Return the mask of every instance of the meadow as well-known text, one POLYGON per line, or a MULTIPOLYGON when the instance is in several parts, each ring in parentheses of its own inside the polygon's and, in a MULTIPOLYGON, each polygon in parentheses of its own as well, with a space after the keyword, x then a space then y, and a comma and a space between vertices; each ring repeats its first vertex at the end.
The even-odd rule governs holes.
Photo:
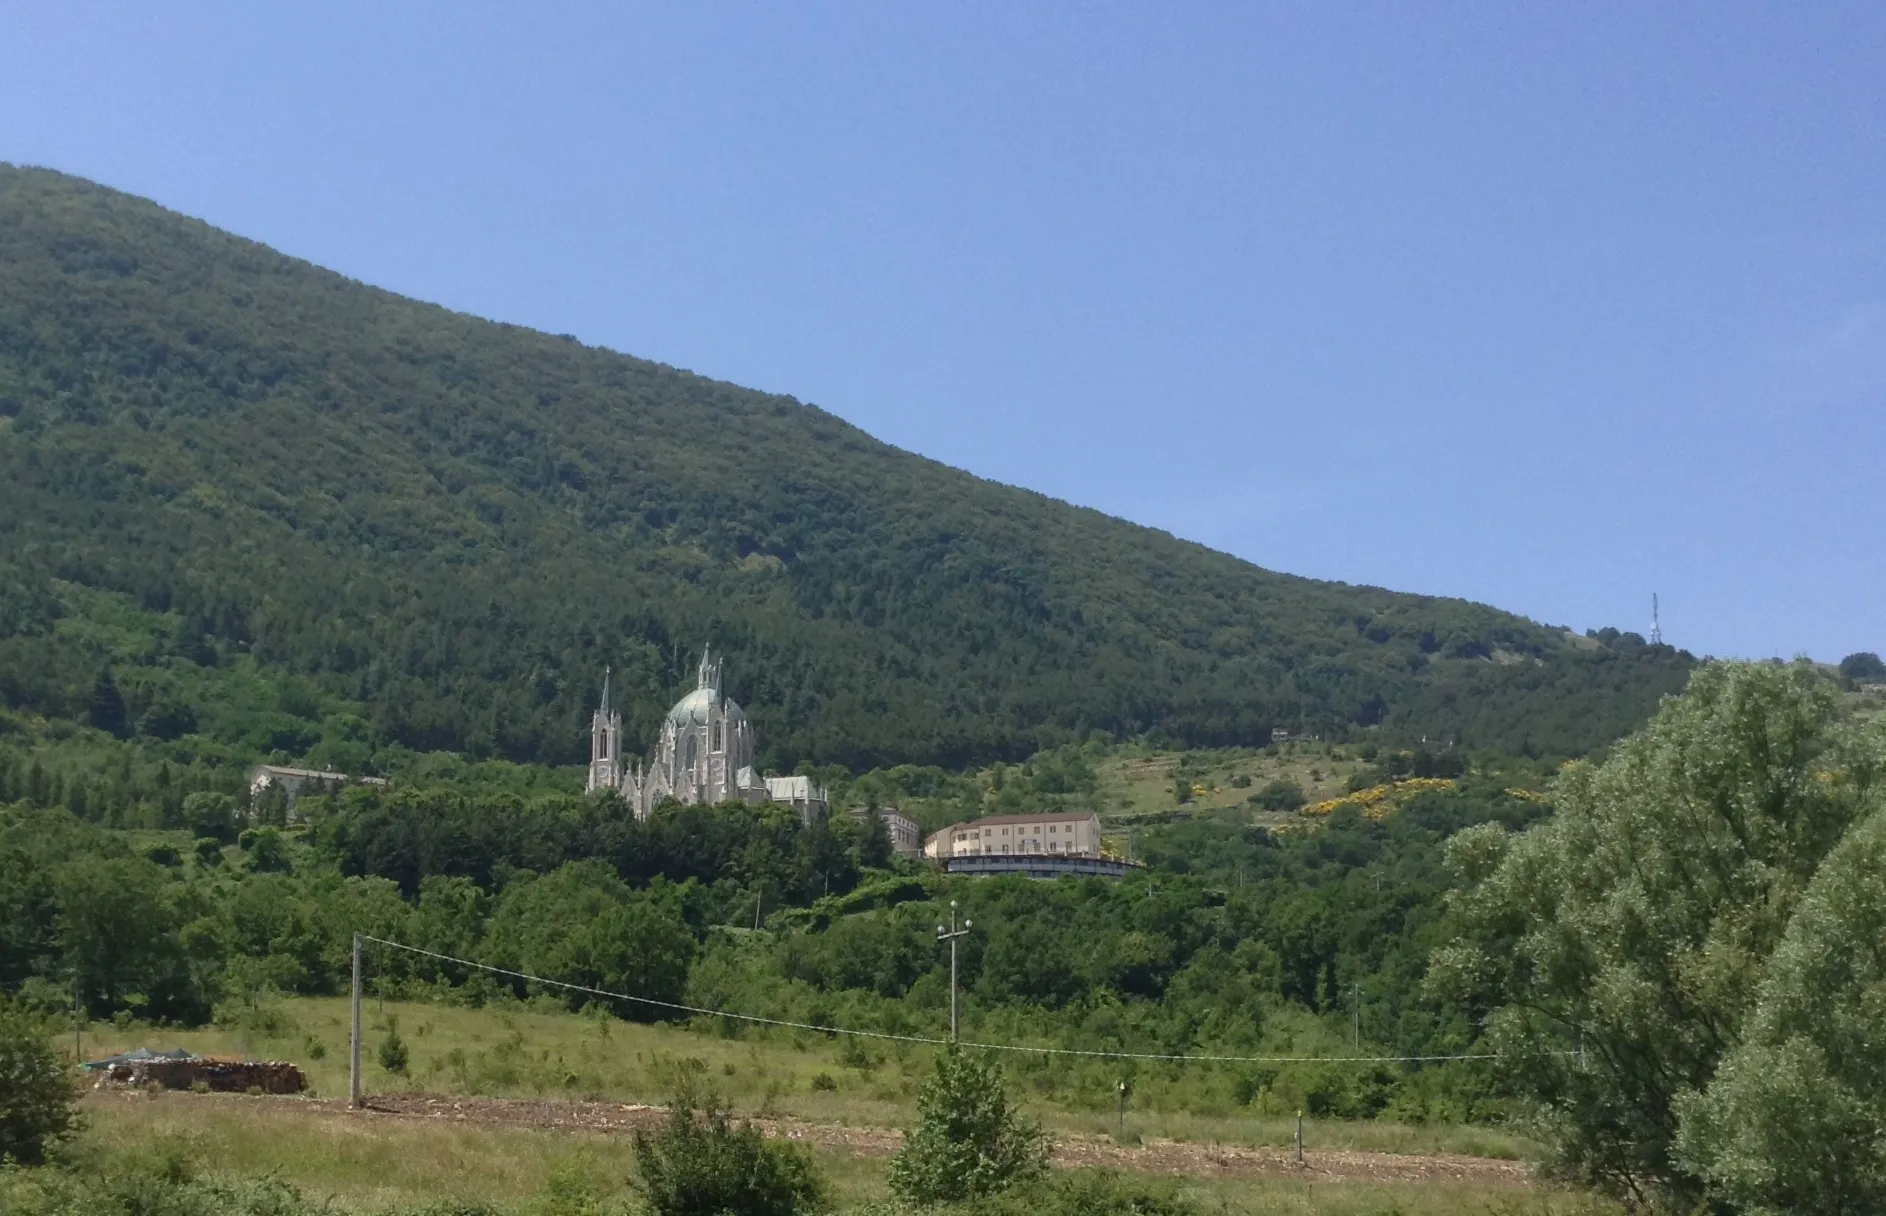
MULTIPOLYGON (((90 1127, 69 1155, 69 1163, 94 1176, 133 1171, 239 1179, 275 1178, 337 1213, 369 1213, 479 1203, 519 1216, 593 1216, 634 1207, 634 1167, 626 1136, 576 1131, 496 1127, 342 1114, 331 1107, 291 1099, 133 1092, 92 1094, 82 1103, 90 1127)), ((1322 1216, 1438 1216, 1455 1213, 1495 1216, 1612 1216, 1618 1209, 1586 1196, 1554 1191, 1448 1182, 1344 1182, 1192 1177, 1156 1181, 1208 1213, 1322 1216)), ((807 1148, 830 1184, 836 1212, 856 1211, 887 1201, 884 1158, 813 1144, 807 1148)), ((0 1179, 0 1200, 10 1183, 0 1179)))
MULTIPOLYGON (((914 1121, 914 1096, 936 1050, 929 1046, 768 1029, 749 1030, 736 1038, 674 1025, 634 1023, 599 1012, 573 1014, 525 1004, 481 1008, 369 999, 363 1004, 363 1087, 366 1093, 539 1098, 663 1105, 683 1079, 703 1080, 741 1113, 848 1127, 898 1128, 914 1121), (408 1051, 404 1073, 389 1072, 379 1061, 379 1048, 395 1030, 408 1051)), ((84 1055, 90 1059, 140 1046, 158 1050, 180 1047, 211 1057, 288 1060, 303 1068, 314 1097, 345 1097, 348 1091, 348 1001, 343 998, 286 998, 261 1004, 228 1023, 190 1030, 101 1025, 87 1030, 84 1055)), ((1175 1110, 1142 1111, 1129 1104, 1123 1126, 1115 1113, 1070 1107, 1046 1099, 1010 1070, 1035 1116, 1054 1132, 1246 1146, 1282 1146, 1294 1143, 1295 1119, 1247 1114, 1216 1115, 1175 1110)), ((1322 1149, 1414 1154, 1443 1153, 1514 1160, 1531 1159, 1537 1147, 1517 1133, 1491 1126, 1309 1119, 1309 1143, 1322 1149)))

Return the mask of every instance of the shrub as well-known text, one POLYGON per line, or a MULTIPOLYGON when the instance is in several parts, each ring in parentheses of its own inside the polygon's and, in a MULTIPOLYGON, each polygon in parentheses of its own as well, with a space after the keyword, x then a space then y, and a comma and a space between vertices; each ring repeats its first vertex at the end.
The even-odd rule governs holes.
POLYGON ((78 1125, 74 1084, 63 1062, 52 1050, 37 1019, 0 997, 0 1160, 8 1158, 31 1165, 42 1160, 48 1146, 72 1132, 78 1125))
POLYGON ((901 1199, 920 1204, 961 1201, 997 1194, 1016 1183, 1040 1175, 1046 1167, 1047 1143, 1039 1125, 1021 1115, 1011 1104, 996 1068, 952 1046, 938 1057, 934 1074, 918 1093, 919 1125, 890 1164, 889 1186, 901 1199))
POLYGON ((711 1094, 702 1095, 688 1086, 674 1096, 666 1124, 654 1133, 635 1132, 634 1149, 644 1194, 656 1216, 721 1216, 730 1212, 748 1216, 790 1216, 818 1209, 825 1200, 825 1188, 809 1159, 791 1144, 767 1143, 752 1123, 733 1124, 727 1107, 711 1094))
POLYGON ((963 1216, 1193 1216, 1198 1210, 1195 1205, 1179 1197, 1173 1184, 1143 1179, 1128 1179, 1112 1173, 1084 1171, 1055 1177, 1043 1177, 1001 1195, 969 1204, 963 1216))
POLYGON ((1250 803, 1266 810, 1277 811, 1294 811, 1305 805, 1306 799, 1301 787, 1295 782, 1287 779, 1279 778, 1271 781, 1248 799, 1250 803))
POLYGON ((377 1059, 382 1068, 390 1073, 402 1075, 406 1073, 410 1061, 409 1050, 398 1032, 397 1018, 389 1017, 386 1037, 381 1040, 377 1049, 377 1059))

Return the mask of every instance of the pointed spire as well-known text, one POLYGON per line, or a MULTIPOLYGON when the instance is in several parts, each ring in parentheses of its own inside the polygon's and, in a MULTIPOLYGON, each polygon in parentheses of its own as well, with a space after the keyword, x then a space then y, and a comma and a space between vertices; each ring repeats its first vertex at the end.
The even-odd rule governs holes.
POLYGON ((600 714, 606 718, 611 713, 611 692, 610 685, 612 669, 606 665, 600 708, 600 714))

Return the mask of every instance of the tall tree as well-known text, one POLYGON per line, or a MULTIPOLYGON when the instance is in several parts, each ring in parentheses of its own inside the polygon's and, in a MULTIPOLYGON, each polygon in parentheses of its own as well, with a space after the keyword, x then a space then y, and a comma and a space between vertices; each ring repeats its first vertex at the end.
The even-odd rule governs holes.
POLYGON ((1552 789, 1557 816, 1519 836, 1491 824, 1460 833, 1450 846, 1450 862, 1466 887, 1455 900, 1461 941, 1435 953, 1433 981, 1440 990, 1490 1010, 1488 1036, 1507 1061, 1509 1084, 1533 1102, 1562 1170, 1640 1203, 1663 1197, 1684 1210, 1706 1196, 1707 1181, 1675 1153, 1681 1108, 1708 1086, 1751 1015, 1764 970, 1811 878, 1844 832, 1879 802, 1881 765, 1877 737, 1843 718, 1833 683, 1804 662, 1793 666, 1722 664, 1701 669, 1687 690, 1601 766, 1573 765, 1552 789))

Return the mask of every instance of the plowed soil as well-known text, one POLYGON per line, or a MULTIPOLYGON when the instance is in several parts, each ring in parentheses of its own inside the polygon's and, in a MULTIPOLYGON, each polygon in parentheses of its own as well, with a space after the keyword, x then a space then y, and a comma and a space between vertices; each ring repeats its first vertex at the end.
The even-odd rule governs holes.
MULTIPOLYGON (((1103 1166, 1122 1170, 1193 1177, 1258 1177, 1324 1181, 1385 1182, 1437 1182, 1521 1188, 1531 1185, 1530 1168, 1523 1162, 1444 1154, 1418 1156, 1348 1150, 1308 1150, 1299 1165, 1294 1149, 1150 1140, 1134 1147, 1099 1138, 1069 1135, 1054 1143, 1053 1161, 1066 1166, 1103 1166)), ((368 1119, 439 1120, 490 1126, 617 1133, 656 1126, 667 1113, 660 1107, 602 1102, 436 1097, 409 1094, 373 1096, 364 1111, 354 1112, 341 1100, 271 1099, 301 1103, 333 1117, 368 1119)), ((852 1127, 774 1118, 752 1119, 769 1136, 874 1156, 889 1156, 901 1146, 902 1134, 895 1129, 852 1127)))

